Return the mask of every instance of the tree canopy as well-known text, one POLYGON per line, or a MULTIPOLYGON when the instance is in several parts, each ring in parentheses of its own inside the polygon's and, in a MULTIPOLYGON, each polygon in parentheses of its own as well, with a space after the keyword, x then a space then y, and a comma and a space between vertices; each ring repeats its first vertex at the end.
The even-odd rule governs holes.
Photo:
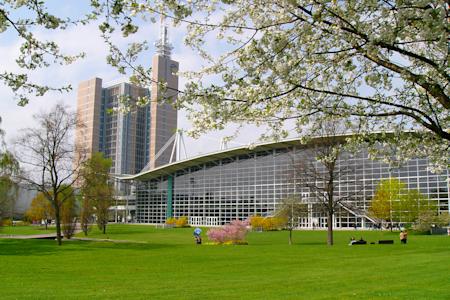
POLYGON ((431 211, 437 212, 436 207, 426 199, 427 198, 416 189, 408 189, 405 183, 396 178, 382 179, 377 187, 369 209, 369 212, 375 217, 393 222, 415 222, 421 213, 431 211))
MULTIPOLYGON (((13 203, 17 195, 18 187, 15 177, 20 171, 19 164, 17 160, 13 154, 5 147, 3 139, 4 132, 0 127, 0 224, 2 218, 10 211, 10 217, 13 217, 11 212, 13 207, 14 203, 13 203)), ((1 124, 1 117, 0 122, 1 124)))
POLYGON ((54 218, 55 214, 54 209, 50 202, 47 199, 43 193, 38 193, 32 200, 31 204, 26 213, 27 218, 32 221, 38 221, 45 220, 46 229, 47 227, 47 220, 52 219, 54 218))
POLYGON ((20 72, 14 72, 10 70, 6 70, 0 67, 0 82, 2 82, 12 90, 19 105, 26 105, 32 96, 43 96, 49 91, 57 91, 62 92, 71 90, 71 85, 56 87, 38 83, 31 80, 29 75, 31 71, 41 68, 46 68, 53 64, 59 64, 64 65, 69 64, 84 56, 83 53, 72 55, 67 55, 61 52, 58 44, 54 41, 41 39, 37 33, 39 31, 53 31, 64 30, 73 25, 84 24, 93 18, 93 16, 84 16, 76 20, 62 17, 50 12, 46 6, 44 1, 26 0, 6 0, 0 2, 0 34, 5 34, 9 33, 19 39, 21 43, 18 56, 15 61, 20 72))
POLYGON ((308 216, 308 209, 307 204, 301 202, 298 197, 288 197, 290 198, 283 199, 279 205, 275 213, 276 217, 280 218, 280 219, 284 220, 284 224, 289 231, 289 245, 292 245, 293 242, 292 237, 292 232, 294 228, 299 227, 299 218, 302 217, 308 216))
POLYGON ((448 53, 448 1, 422 1, 418 0, 396 1, 326 1, 306 0, 162 1, 117 0, 113 1, 93 1, 98 14, 110 16, 100 27, 111 47, 109 62, 123 72, 129 69, 137 81, 147 83, 152 81, 150 70, 135 64, 137 57, 146 47, 145 42, 135 42, 125 51, 110 43, 111 32, 118 28, 125 35, 131 35, 139 31, 140 17, 152 20, 161 15, 176 25, 186 25, 188 33, 184 41, 201 55, 207 64, 199 71, 185 73, 190 80, 185 89, 179 92, 178 107, 188 109, 194 126, 192 133, 196 135, 208 130, 221 129, 231 122, 267 125, 279 136, 284 137, 289 133, 283 125, 293 119, 297 133, 301 134, 312 118, 324 118, 335 116, 356 124, 361 138, 370 141, 372 131, 391 131, 397 134, 387 142, 400 146, 398 160, 420 154, 429 155, 439 164, 447 167, 450 142, 450 112, 448 53), (207 44, 214 39, 217 46, 211 51, 207 44), (415 135, 405 135, 404 131, 415 131, 415 135))
POLYGON ((66 19, 50 13, 42 1, 18 1, 6 0, 0 6, 0 32, 13 31, 23 42, 17 63, 25 72, 21 74, 14 74, 7 71, 0 73, 0 79, 15 91, 20 103, 26 103, 29 94, 44 95, 50 88, 29 83, 26 70, 45 67, 52 63, 70 63, 80 56, 61 55, 58 45, 51 41, 40 41, 33 33, 33 28, 44 28, 48 30, 63 30, 73 24, 83 24, 94 19, 98 20, 100 29, 111 51, 106 60, 123 73, 132 73, 131 81, 147 87, 152 82, 151 69, 144 65, 139 65, 139 55, 148 49, 148 42, 134 39, 127 49, 122 49, 115 41, 118 32, 127 37, 132 36, 149 22, 155 22, 161 16, 176 26, 185 25, 188 31, 183 41, 198 53, 203 68, 182 74, 190 81, 178 94, 177 107, 189 110, 193 127, 191 134, 195 136, 208 130, 223 129, 228 123, 252 123, 258 125, 267 125, 275 136, 284 137, 291 133, 286 124, 294 125, 296 134, 309 136, 315 132, 303 132, 313 120, 337 117, 355 125, 358 135, 357 142, 367 142, 371 146, 377 139, 395 146, 396 152, 384 156, 402 160, 419 155, 428 155, 437 166, 447 166, 450 143, 450 110, 448 54, 448 1, 394 0, 381 1, 363 0, 338 1, 332 0, 219 0, 174 1, 158 0, 90 0, 90 14, 78 20, 66 19), (372 135, 373 131, 394 133, 394 135, 372 135), (17 17, 17 11, 26 11, 23 17, 17 17))
POLYGON ((13 212, 14 202, 17 196, 18 190, 18 185, 14 177, 18 174, 19 170, 19 165, 16 159, 12 153, 8 151, 2 152, 0 149, 0 223, 2 218, 9 214, 9 217, 13 218, 13 212))
POLYGON ((104 157, 103 153, 93 153, 91 158, 84 163, 80 173, 82 182, 81 191, 82 200, 81 211, 81 223, 84 233, 87 234, 88 229, 88 225, 93 214, 95 214, 97 224, 100 230, 106 233, 106 227, 109 217, 109 209, 111 205, 114 194, 113 186, 110 179, 109 172, 112 164, 112 160, 104 157))
POLYGON ((72 188, 77 181, 79 176, 79 170, 85 158, 85 149, 80 145, 74 144, 73 132, 76 126, 83 126, 77 120, 76 115, 62 105, 58 104, 47 112, 42 112, 34 116, 36 123, 36 127, 24 129, 15 144, 18 159, 24 171, 18 177, 23 181, 28 184, 39 192, 43 193, 47 200, 51 203, 55 210, 56 227, 58 244, 61 245, 61 210, 65 201, 69 201, 72 197, 73 192, 72 188))

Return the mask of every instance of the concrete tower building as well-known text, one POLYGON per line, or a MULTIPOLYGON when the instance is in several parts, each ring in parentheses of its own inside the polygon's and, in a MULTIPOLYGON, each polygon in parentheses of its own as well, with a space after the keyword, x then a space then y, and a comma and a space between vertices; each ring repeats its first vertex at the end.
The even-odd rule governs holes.
POLYGON ((178 77, 177 73, 179 68, 179 63, 171 59, 171 53, 172 47, 168 41, 167 28, 162 17, 161 22, 161 34, 160 39, 156 43, 157 52, 153 58, 152 63, 152 76, 151 99, 151 122, 150 145, 150 169, 169 163, 171 154, 173 147, 173 142, 170 146, 165 147, 169 139, 175 134, 177 127, 177 110, 172 106, 176 99, 178 90, 178 77), (157 85, 160 83, 165 83, 167 87, 163 90, 157 85))
POLYGON ((77 116, 79 123, 83 125, 76 128, 76 144, 80 146, 86 150, 89 156, 92 153, 99 151, 100 117, 100 112, 102 93, 102 80, 99 78, 94 78, 92 79, 81 82, 78 87, 77 104, 77 116))

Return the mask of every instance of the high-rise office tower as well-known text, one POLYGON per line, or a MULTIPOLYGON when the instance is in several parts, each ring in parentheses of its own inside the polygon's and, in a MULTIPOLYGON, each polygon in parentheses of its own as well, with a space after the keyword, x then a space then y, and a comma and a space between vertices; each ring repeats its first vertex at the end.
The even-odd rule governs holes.
POLYGON ((174 143, 167 145, 171 137, 175 134, 177 126, 177 111, 172 105, 176 99, 178 86, 178 62, 170 59, 171 46, 168 41, 166 27, 162 21, 160 40, 156 43, 157 52, 153 59, 153 69, 152 78, 155 83, 151 86, 151 96, 148 89, 125 83, 121 83, 106 87, 102 87, 102 79, 96 78, 81 82, 78 88, 78 103, 77 110, 79 121, 85 125, 76 129, 76 143, 85 147, 87 153, 102 152, 108 158, 112 159, 112 174, 137 174, 145 167, 154 168, 169 163, 174 143), (122 98, 126 98, 131 107, 130 111, 113 110, 113 108, 118 107, 122 98), (151 104, 144 106, 135 105, 138 97, 151 97, 151 104), (167 83, 167 88, 163 91, 158 88, 158 83, 167 83))
POLYGON ((140 97, 148 96, 149 90, 126 83, 122 83, 103 88, 101 79, 95 78, 80 83, 78 93, 78 118, 84 126, 79 128, 76 133, 76 140, 79 145, 83 145, 89 155, 95 152, 103 152, 105 157, 112 159, 112 167, 110 171, 113 174, 135 174, 142 170, 149 160, 149 145, 150 111, 149 106, 140 107, 135 105, 136 100, 140 97), (127 99, 132 108, 127 112, 112 109, 119 106, 122 98, 127 99))

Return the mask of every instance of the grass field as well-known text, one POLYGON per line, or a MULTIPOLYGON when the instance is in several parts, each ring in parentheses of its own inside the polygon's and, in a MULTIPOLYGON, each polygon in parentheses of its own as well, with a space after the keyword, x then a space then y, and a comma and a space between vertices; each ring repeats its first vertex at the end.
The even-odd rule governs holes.
MULTIPOLYGON (((150 226, 128 225, 110 225, 106 237, 111 239, 145 241, 147 243, 126 243, 67 241, 60 248, 51 240, 0 240, 0 267, 3 272, 0 284, 0 299, 450 299, 450 237, 410 235, 408 245, 399 245, 398 233, 382 232, 344 231, 336 232, 336 246, 328 247, 325 243, 326 231, 294 231, 294 245, 289 246, 287 242, 288 232, 249 233, 247 246, 229 246, 195 245, 192 238, 192 229, 156 229, 150 226), (370 242, 380 239, 395 239, 395 245, 371 245, 347 246, 349 236, 362 237, 370 242)), ((89 237, 106 238, 94 228, 89 237)))
POLYGON ((5 235, 29 235, 42 234, 46 234, 55 232, 55 227, 49 227, 46 231, 45 226, 41 226, 37 225, 38 226, 4 226, 0 227, 0 236, 5 235))

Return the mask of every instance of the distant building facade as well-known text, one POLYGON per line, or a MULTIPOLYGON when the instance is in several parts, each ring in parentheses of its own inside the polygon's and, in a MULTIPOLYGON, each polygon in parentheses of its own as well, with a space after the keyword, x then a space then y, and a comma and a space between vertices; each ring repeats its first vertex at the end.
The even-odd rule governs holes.
POLYGON ((35 187, 25 184, 19 184, 19 188, 18 190, 17 197, 14 202, 13 217, 16 218, 22 218, 30 207, 32 200, 37 196, 38 192, 38 191, 33 188, 35 187))
MULTIPOLYGON (((327 224, 327 216, 319 204, 317 198, 311 190, 298 184, 295 175, 295 163, 301 161, 310 161, 314 158, 309 155, 308 149, 314 144, 303 145, 296 139, 257 145, 251 149, 243 147, 212 153, 180 161, 129 177, 137 183, 136 220, 141 223, 164 223, 168 217, 188 216, 190 225, 212 226, 225 224, 237 219, 242 220, 255 215, 272 216, 280 203, 285 199, 294 196, 308 207, 308 214, 298 219, 300 228, 325 228, 327 224)), ((429 162, 426 158, 411 159, 408 163, 399 168, 392 168, 380 161, 370 159, 367 149, 363 149, 353 154, 347 153, 338 160, 337 165, 338 170, 353 170, 336 180, 335 197, 351 196, 337 206, 333 226, 337 228, 368 228, 379 222, 368 215, 370 204, 380 180, 394 177, 402 181, 410 189, 418 189, 437 209, 441 213, 450 212, 449 170, 445 170, 440 174, 434 174, 428 170, 429 162)))

